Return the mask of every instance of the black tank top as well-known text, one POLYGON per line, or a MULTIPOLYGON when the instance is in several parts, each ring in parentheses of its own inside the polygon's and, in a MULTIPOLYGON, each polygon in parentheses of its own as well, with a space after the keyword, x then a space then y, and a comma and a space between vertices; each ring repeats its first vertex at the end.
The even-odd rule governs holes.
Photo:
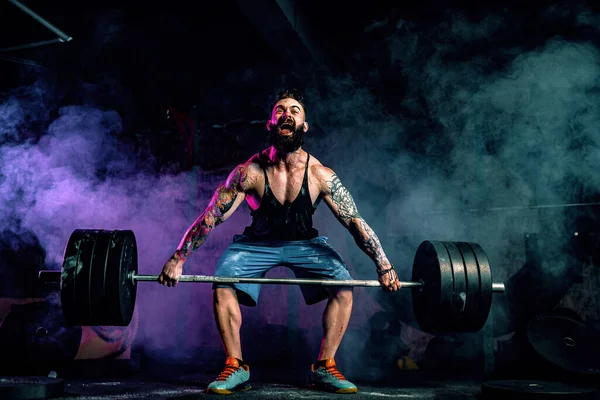
POLYGON ((262 167, 265 179, 265 189, 259 207, 255 210, 251 210, 252 221, 250 226, 246 227, 243 234, 254 240, 283 240, 287 241, 296 240, 306 240, 311 239, 319 235, 317 230, 313 228, 312 216, 316 209, 311 200, 309 191, 308 178, 308 168, 310 157, 309 153, 301 189, 296 199, 290 203, 281 204, 272 193, 265 168, 262 167))

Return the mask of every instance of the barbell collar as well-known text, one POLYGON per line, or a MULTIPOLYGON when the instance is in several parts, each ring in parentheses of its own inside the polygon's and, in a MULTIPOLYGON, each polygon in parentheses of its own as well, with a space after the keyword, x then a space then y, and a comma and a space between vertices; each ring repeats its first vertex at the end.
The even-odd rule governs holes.
POLYGON ((38 273, 38 281, 43 284, 45 284, 60 283, 61 279, 61 271, 53 270, 40 270, 38 273))

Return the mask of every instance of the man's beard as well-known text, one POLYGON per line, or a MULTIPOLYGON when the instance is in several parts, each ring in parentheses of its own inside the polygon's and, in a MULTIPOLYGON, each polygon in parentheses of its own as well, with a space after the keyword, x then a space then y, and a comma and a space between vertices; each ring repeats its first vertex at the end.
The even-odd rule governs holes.
POLYGON ((302 146, 304 142, 304 137, 305 133, 302 126, 295 128, 292 135, 281 135, 279 132, 279 125, 274 125, 270 127, 269 141, 269 145, 272 145, 277 150, 284 153, 288 153, 292 152, 296 150, 302 146))

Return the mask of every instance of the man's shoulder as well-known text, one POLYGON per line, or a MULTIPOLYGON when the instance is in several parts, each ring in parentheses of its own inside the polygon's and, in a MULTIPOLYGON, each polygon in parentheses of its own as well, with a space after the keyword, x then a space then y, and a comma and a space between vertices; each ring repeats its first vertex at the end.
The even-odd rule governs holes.
POLYGON ((331 179, 331 178, 335 173, 332 169, 327 166, 323 164, 317 159, 311 155, 309 163, 309 167, 311 172, 313 176, 322 181, 326 181, 331 179))
POLYGON ((264 157, 261 153, 257 153, 252 156, 246 161, 242 163, 238 164, 234 170, 234 174, 238 175, 241 182, 244 190, 251 190, 262 175, 262 171, 264 167, 264 157))
POLYGON ((247 168, 249 172, 253 173, 257 173, 262 171, 266 166, 268 159, 268 155, 265 150, 260 152, 256 153, 249 158, 243 165, 247 168))

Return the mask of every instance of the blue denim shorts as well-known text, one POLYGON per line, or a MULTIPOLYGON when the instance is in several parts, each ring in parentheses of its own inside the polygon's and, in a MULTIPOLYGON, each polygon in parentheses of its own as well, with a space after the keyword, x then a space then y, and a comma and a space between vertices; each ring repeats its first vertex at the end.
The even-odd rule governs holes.
MULTIPOLYGON (((305 279, 324 279, 347 280, 353 279, 348 270, 346 264, 339 253, 327 243, 327 237, 319 236, 309 240, 289 241, 254 241, 243 235, 235 235, 232 242, 224 252, 217 263, 214 276, 263 278, 270 269, 277 267, 287 267, 292 270, 296 278, 305 279)), ((212 288, 225 287, 234 287, 240 304, 251 307, 256 306, 262 284, 234 283, 214 283, 212 288)), ((329 297, 329 293, 325 287, 317 285, 299 285, 306 304, 315 304, 329 297)))

